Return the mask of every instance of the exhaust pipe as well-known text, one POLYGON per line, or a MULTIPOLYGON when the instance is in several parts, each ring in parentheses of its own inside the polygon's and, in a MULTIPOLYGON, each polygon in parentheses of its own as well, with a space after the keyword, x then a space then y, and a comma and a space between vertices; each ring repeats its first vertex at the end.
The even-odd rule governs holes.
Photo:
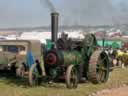
POLYGON ((56 50, 56 44, 58 33, 58 23, 59 13, 55 12, 51 13, 51 32, 52 44, 52 48, 55 48, 56 50))

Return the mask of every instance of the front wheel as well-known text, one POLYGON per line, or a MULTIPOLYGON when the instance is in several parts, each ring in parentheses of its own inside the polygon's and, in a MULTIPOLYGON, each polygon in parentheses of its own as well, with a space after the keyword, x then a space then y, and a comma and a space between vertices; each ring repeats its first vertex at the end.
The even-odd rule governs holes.
POLYGON ((29 72, 29 83, 31 86, 40 85, 42 80, 42 72, 40 66, 37 64, 33 64, 30 69, 29 72))
POLYGON ((16 70, 16 76, 23 77, 24 77, 25 71, 25 66, 21 64, 16 70))
POLYGON ((66 83, 66 87, 71 89, 72 88, 77 88, 78 83, 77 72, 75 69, 74 67, 73 69, 73 65, 69 65, 66 72, 66 78, 65 79, 66 83))

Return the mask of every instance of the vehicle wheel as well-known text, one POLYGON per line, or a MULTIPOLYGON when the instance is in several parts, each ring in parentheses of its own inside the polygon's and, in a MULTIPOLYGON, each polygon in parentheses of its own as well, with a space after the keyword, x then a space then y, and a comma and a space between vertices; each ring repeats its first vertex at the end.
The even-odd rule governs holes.
POLYGON ((109 62, 109 66, 110 72, 112 72, 114 67, 113 60, 112 58, 108 56, 109 62))
POLYGON ((104 52, 98 51, 98 50, 94 52, 91 56, 89 63, 88 77, 91 82, 95 84, 99 83, 103 83, 107 81, 109 76, 110 69, 109 68, 109 62, 107 54, 104 52))
POLYGON ((85 45, 83 46, 90 46, 88 47, 95 46, 96 46, 96 40, 94 35, 92 34, 87 34, 86 36, 85 34, 85 39, 83 41, 85 45))
POLYGON ((16 68, 15 63, 11 65, 11 70, 15 75, 16 71, 16 68))
POLYGON ((71 89, 72 88, 77 88, 78 84, 77 72, 73 67, 73 65, 69 65, 66 72, 66 75, 65 79, 66 83, 66 87, 71 89))
POLYGON ((18 76, 23 77, 25 72, 25 68, 24 65, 21 64, 16 70, 16 76, 18 76))
POLYGON ((42 70, 41 72, 40 68, 38 64, 33 64, 30 69, 29 72, 29 77, 28 75, 29 79, 29 83, 31 86, 40 85, 42 80, 42 70))

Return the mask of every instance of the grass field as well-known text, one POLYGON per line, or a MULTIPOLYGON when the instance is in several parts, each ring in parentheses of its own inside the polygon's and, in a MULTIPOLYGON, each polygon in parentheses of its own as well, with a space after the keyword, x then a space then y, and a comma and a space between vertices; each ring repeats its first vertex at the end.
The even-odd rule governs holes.
POLYGON ((110 88, 117 87, 123 84, 128 84, 128 69, 115 69, 112 73, 111 71, 110 77, 107 83, 103 84, 94 85, 90 83, 82 84, 79 85, 77 89, 70 89, 70 90, 66 88, 64 84, 51 84, 53 85, 44 84, 41 86, 35 87, 31 87, 27 86, 27 80, 25 83, 24 80, 18 79, 11 77, 6 77, 2 76, 0 80, 0 96, 86 96, 91 93, 96 91, 101 90, 105 88, 110 88))

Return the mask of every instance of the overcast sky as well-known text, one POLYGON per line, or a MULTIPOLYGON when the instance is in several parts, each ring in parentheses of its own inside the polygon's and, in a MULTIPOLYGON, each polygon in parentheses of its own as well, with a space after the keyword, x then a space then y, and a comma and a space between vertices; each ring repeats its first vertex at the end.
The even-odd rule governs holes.
MULTIPOLYGON (((94 25, 111 24, 124 23, 128 23, 128 0, 51 0, 57 12, 58 11, 60 14, 60 21, 59 21, 61 25, 94 25)), ((41 0, 0 0, 0 28, 17 27, 41 26, 50 25, 50 9, 48 5, 46 4, 46 0, 42 0, 41 4, 40 1, 41 0)))

